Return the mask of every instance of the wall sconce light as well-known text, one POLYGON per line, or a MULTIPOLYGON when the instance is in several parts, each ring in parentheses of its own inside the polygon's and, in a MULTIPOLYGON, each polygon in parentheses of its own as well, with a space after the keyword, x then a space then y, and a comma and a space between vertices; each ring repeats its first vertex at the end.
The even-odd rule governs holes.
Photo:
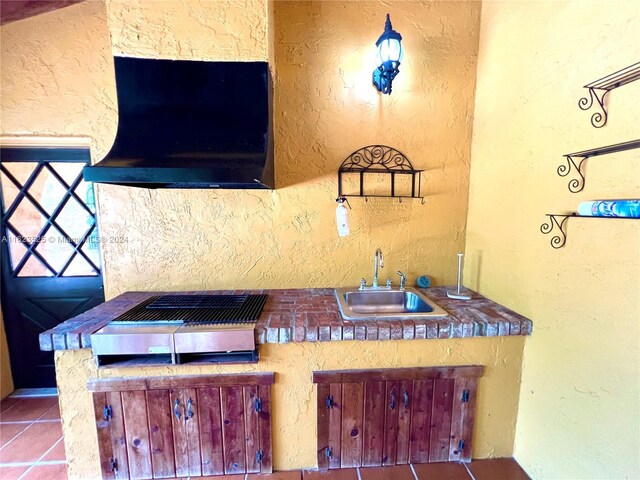
POLYGON ((403 53, 401 42, 402 36, 392 28, 389 14, 387 13, 384 32, 378 39, 376 43, 377 51, 376 60, 377 58, 377 67, 373 72, 373 83, 379 91, 385 94, 390 94, 392 89, 392 82, 399 71, 399 66, 402 59, 403 53))

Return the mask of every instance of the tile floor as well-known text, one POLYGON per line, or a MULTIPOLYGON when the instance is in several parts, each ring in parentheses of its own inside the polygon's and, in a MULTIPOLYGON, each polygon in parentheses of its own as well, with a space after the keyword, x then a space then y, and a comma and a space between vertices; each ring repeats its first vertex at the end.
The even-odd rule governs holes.
POLYGON ((0 402, 0 480, 62 480, 66 479, 66 464, 58 400, 54 395, 43 397, 9 397, 0 402))
MULTIPOLYGON (((10 397, 0 402, 0 480, 66 480, 66 463, 57 396, 20 398, 10 397)), ((302 471, 276 472, 270 475, 237 475, 221 477, 200 477, 200 479, 225 480, 428 480, 529 480, 528 476, 513 459, 474 460, 471 464, 446 463, 334 470, 326 472, 302 471)))

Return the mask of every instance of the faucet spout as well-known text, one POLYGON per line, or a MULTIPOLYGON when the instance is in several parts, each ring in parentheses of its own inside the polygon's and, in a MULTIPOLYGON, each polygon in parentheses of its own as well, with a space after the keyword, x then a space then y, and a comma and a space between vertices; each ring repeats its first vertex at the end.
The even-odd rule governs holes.
POLYGON ((379 286, 378 281, 378 274, 379 268, 384 268, 384 261, 383 254, 380 248, 377 248, 375 252, 374 263, 374 273, 372 287, 376 288, 379 286))

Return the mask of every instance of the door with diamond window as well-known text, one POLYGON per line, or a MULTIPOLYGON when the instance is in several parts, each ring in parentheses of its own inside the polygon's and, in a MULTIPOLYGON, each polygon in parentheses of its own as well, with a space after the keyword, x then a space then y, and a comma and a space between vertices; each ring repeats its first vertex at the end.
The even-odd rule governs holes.
POLYGON ((38 338, 40 333, 104 301, 93 185, 82 180, 82 168, 89 163, 90 153, 88 148, 0 148, 1 251, 2 257, 2 308, 10 354, 13 378, 16 388, 53 387, 55 383, 53 353, 40 351, 38 338))

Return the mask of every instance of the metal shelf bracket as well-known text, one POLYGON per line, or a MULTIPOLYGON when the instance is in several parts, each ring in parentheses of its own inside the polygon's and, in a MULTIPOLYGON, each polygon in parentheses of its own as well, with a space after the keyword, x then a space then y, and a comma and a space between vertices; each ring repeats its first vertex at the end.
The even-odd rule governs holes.
POLYGON ((630 66, 599 79, 584 86, 589 91, 589 98, 585 97, 581 98, 578 103, 580 109, 584 111, 589 110, 596 102, 601 110, 596 112, 591 116, 591 124, 596 128, 601 128, 607 123, 608 115, 605 103, 605 98, 608 92, 624 85, 640 79, 640 62, 630 66))
POLYGON ((557 227, 557 234, 551 238, 550 245, 555 249, 561 248, 565 245, 567 236, 566 229, 566 223, 567 219, 575 215, 571 214, 562 215, 560 214, 546 214, 549 219, 541 225, 540 230, 545 235, 552 233, 557 227), (559 218, 563 220, 558 221, 559 218))

